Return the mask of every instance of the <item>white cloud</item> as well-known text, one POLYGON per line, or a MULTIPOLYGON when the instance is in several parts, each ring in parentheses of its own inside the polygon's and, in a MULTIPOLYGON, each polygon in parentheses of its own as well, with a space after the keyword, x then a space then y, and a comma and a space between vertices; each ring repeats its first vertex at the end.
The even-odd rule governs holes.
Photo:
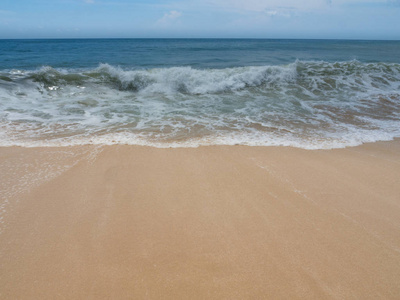
POLYGON ((159 19, 156 23, 157 26, 167 26, 171 25, 176 22, 176 20, 180 18, 182 15, 182 13, 178 11, 172 10, 171 12, 165 13, 163 17, 159 19))
POLYGON ((209 4, 218 6, 225 9, 255 12, 275 11, 284 10, 310 10, 323 8, 327 6, 327 0, 310 0, 306 1, 290 0, 271 0, 267 1, 263 0, 245 0, 247 1, 239 0, 209 0, 208 2, 209 4))
POLYGON ((332 6, 339 6, 353 4, 399 4, 400 0, 309 0, 305 1, 293 0, 220 0, 206 0, 205 2, 209 5, 228 11, 251 12, 270 12, 277 11, 276 15, 287 15, 291 11, 303 12, 306 11, 320 11, 326 9, 332 8, 332 6))
POLYGON ((279 17, 283 17, 290 18, 291 16, 292 15, 288 12, 284 10, 283 11, 273 10, 268 10, 265 12, 267 16, 271 17, 275 17, 275 16, 279 17))

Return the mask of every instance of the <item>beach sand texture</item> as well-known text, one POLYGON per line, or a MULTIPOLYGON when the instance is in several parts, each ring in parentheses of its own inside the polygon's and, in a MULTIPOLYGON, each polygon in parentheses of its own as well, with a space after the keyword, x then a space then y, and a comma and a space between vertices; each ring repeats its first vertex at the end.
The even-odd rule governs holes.
POLYGON ((0 299, 400 299, 400 141, 368 144, 353 148, 309 151, 287 147, 214 146, 194 148, 163 149, 135 146, 91 146, 48 148, 0 148, 0 219, 0 299))

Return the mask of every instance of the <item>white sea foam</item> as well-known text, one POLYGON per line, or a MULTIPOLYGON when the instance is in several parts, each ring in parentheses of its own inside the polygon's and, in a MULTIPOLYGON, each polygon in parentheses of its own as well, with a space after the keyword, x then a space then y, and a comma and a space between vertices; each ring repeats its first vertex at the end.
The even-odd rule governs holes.
POLYGON ((269 146, 280 145, 314 149, 343 147, 381 140, 389 140, 400 136, 400 65, 379 63, 367 64, 355 61, 334 63, 298 61, 286 66, 266 66, 219 69, 195 69, 188 67, 142 70, 125 70, 105 64, 93 70, 57 70, 48 66, 36 71, 2 71, 0 82, 0 146, 60 146, 90 144, 118 144, 147 145, 157 147, 196 147, 200 145, 231 145, 235 144, 269 146))
POLYGON ((263 84, 293 80, 296 75, 296 63, 286 66, 270 66, 248 67, 221 69, 207 69, 199 70, 188 67, 177 67, 161 69, 125 71, 118 67, 114 67, 107 64, 101 64, 96 71, 100 73, 105 74, 122 90, 128 90, 141 91, 145 93, 166 93, 170 94, 178 93, 199 95, 200 94, 218 93, 232 91, 237 91, 246 88, 259 86, 263 84))

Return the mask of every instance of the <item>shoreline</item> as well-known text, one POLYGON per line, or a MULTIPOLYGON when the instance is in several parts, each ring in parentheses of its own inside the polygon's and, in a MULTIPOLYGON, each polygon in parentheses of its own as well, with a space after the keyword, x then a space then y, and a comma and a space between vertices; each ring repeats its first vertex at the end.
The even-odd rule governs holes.
POLYGON ((369 143, 360 146, 327 150, 307 150, 289 147, 237 146, 201 146, 197 148, 161 148, 119 145, 29 148, 19 147, 0 147, 0 221, 0 296, 4 299, 110 299, 144 298, 237 299, 249 298, 332 299, 395 299, 400 297, 400 196, 400 139, 394 141, 369 143))
POLYGON ((194 140, 190 140, 184 143, 178 142, 152 142, 143 140, 136 143, 126 143, 122 141, 116 142, 115 139, 110 142, 102 142, 90 140, 89 142, 81 143, 62 143, 64 142, 46 144, 38 140, 27 143, 18 142, 18 144, 10 144, 0 145, 0 149, 14 148, 39 149, 75 148, 90 147, 137 147, 161 149, 194 149, 211 147, 238 147, 261 148, 283 148, 296 149, 308 151, 325 151, 365 147, 369 145, 384 143, 396 143, 400 141, 400 136, 391 138, 353 144, 335 144, 336 146, 329 146, 324 147, 320 146, 298 146, 300 145, 292 142, 286 144, 279 143, 275 144, 269 144, 233 143, 220 143, 210 144, 204 143, 194 140))

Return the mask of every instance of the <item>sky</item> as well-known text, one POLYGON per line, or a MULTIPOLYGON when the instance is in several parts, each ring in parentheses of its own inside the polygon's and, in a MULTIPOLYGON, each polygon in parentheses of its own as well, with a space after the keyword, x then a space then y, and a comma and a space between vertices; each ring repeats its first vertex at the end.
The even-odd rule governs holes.
POLYGON ((70 0, 0 0, 0 38, 175 38, 275 38, 380 39, 400 40, 400 0, 230 0, 70 0))

